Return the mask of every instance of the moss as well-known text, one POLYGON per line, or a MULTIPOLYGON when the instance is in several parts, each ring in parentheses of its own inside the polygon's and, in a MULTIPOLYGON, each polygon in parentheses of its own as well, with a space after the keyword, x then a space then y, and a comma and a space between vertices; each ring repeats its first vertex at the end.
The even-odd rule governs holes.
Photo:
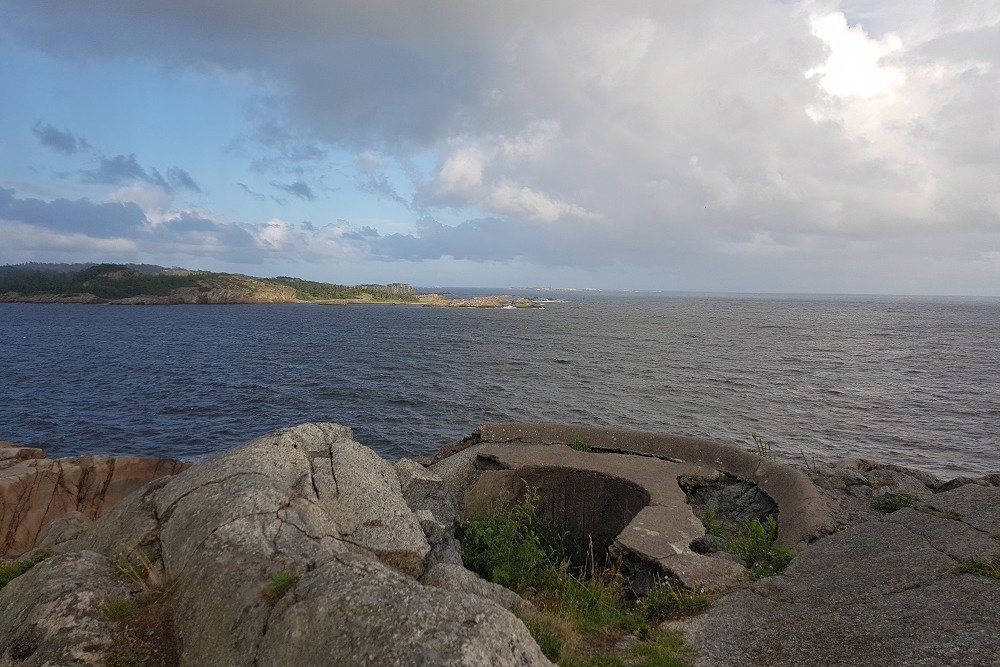
POLYGON ((916 496, 906 493, 891 493, 874 500, 871 504, 872 509, 888 513, 891 513, 907 507, 912 507, 918 499, 916 496))
POLYGON ((29 559, 5 560, 0 560, 0 590, 9 583, 29 570, 42 561, 49 557, 49 553, 41 553, 29 559))

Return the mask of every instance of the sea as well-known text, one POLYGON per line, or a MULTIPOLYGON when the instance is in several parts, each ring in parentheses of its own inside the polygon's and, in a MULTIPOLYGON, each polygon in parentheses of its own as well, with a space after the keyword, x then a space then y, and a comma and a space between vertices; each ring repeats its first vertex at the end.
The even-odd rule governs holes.
POLYGON ((771 443, 773 457, 812 466, 847 457, 878 460, 921 469, 945 478, 1000 472, 1000 298, 623 293, 551 290, 524 293, 540 302, 539 309, 478 309, 383 305, 326 306, 316 304, 151 306, 0 304, 0 439, 43 448, 52 457, 90 453, 164 456, 196 461, 273 430, 308 421, 333 421, 353 428, 356 439, 389 459, 430 454, 485 422, 530 421, 603 426, 704 437, 741 447, 754 448, 753 433, 771 443))

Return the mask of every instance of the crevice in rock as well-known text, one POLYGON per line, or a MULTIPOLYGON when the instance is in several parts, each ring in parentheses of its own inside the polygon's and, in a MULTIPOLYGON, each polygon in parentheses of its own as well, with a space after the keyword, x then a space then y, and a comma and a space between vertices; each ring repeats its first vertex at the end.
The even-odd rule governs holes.
POLYGON ((257 472, 239 472, 224 477, 206 482, 187 491, 170 503, 161 516, 161 523, 165 523, 169 520, 178 504, 192 494, 209 486, 223 483, 227 481, 238 477, 255 476, 267 477, 267 475, 257 472))

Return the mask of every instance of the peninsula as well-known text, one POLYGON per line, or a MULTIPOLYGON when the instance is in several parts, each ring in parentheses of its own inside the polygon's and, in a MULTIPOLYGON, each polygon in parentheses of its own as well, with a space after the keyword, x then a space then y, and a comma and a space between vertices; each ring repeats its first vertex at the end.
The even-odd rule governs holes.
POLYGON ((61 303, 139 305, 303 303, 334 305, 382 303, 423 305, 440 307, 513 308, 539 308, 534 300, 506 295, 453 298, 437 293, 423 294, 405 283, 344 285, 312 281, 286 276, 261 278, 244 275, 162 267, 154 265, 101 263, 97 264, 28 264, 0 266, 0 303, 61 303))

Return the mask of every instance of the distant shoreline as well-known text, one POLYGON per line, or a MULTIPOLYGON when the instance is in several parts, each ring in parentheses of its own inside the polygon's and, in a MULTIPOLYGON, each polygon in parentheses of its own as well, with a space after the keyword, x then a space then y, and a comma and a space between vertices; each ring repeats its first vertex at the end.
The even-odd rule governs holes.
POLYGON ((139 306, 210 305, 300 304, 326 306, 363 305, 409 305, 425 307, 502 309, 522 309, 543 308, 540 303, 532 299, 507 295, 479 296, 460 298, 449 298, 440 293, 417 294, 408 299, 368 299, 362 298, 324 299, 264 298, 245 295, 215 294, 210 292, 193 295, 140 295, 117 299, 105 299, 89 293, 69 295, 41 294, 24 295, 17 293, 0 294, 0 303, 22 303, 31 304, 139 306))

